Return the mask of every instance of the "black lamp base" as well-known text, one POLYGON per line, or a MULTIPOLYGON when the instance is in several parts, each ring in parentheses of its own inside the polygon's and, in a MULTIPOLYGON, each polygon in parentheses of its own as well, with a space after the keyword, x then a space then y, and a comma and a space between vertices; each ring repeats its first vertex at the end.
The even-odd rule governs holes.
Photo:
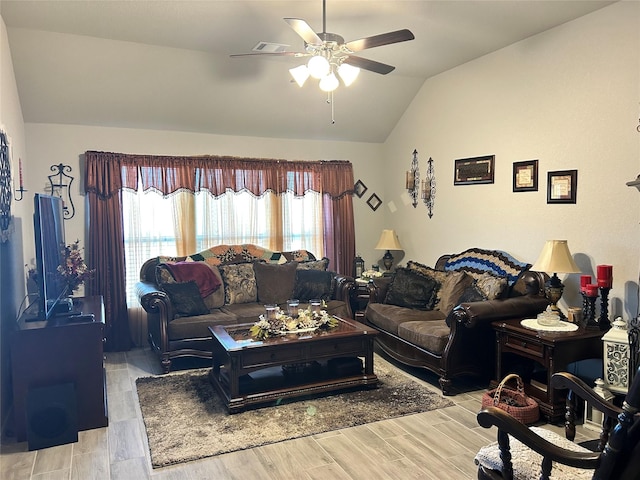
POLYGON ((393 257, 389 250, 388 249, 383 257, 383 263, 385 267, 388 272, 390 271, 393 264, 393 257))

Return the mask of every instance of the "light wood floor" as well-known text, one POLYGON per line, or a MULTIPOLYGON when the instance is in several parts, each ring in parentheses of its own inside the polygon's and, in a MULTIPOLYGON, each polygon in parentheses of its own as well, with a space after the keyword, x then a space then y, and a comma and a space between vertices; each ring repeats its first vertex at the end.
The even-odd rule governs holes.
MULTIPOLYGON (((77 443, 28 452, 26 442, 17 443, 10 438, 3 438, 0 457, 0 477, 4 480, 57 480, 224 479, 305 479, 309 480, 388 479, 476 479, 476 470, 473 459, 478 448, 495 440, 495 431, 478 427, 475 417, 484 389, 479 386, 463 385, 463 392, 451 397, 455 405, 447 408, 403 417, 237 452, 167 468, 152 470, 150 462, 147 441, 134 383, 137 377, 160 373, 159 363, 148 349, 136 349, 129 352, 108 353, 106 362, 109 427, 81 432, 77 443)), ((436 377, 426 372, 409 370, 418 376, 411 376, 439 392, 436 377)), ((579 428, 577 441, 594 438, 595 433, 579 428)), ((562 432, 559 426, 548 426, 562 432)))

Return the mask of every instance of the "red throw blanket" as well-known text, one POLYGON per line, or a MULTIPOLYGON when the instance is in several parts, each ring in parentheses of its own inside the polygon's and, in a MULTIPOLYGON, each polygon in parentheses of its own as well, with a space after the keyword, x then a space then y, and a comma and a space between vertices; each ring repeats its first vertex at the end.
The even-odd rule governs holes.
POLYGON ((166 265, 177 282, 184 282, 195 281, 199 289, 200 295, 204 298, 217 290, 221 286, 221 282, 211 269, 210 267, 203 263, 199 262, 179 262, 170 264, 168 262, 166 265))

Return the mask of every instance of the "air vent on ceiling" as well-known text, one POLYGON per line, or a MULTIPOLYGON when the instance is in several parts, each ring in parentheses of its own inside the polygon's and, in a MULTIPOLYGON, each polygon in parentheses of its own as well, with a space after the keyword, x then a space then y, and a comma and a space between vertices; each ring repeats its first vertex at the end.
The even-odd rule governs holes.
POLYGON ((290 45, 281 44, 266 42, 259 42, 252 50, 257 52, 272 53, 278 53, 286 51, 290 45))

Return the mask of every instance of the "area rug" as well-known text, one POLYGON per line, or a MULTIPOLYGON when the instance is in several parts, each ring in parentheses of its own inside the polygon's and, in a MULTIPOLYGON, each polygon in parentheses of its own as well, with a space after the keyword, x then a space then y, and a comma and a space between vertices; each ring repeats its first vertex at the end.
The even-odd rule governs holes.
POLYGON ((209 368, 160 376, 140 378, 136 381, 138 396, 147 433, 153 469, 282 441, 449 406, 453 403, 400 372, 376 354, 374 365, 380 384, 378 388, 346 391, 313 398, 292 399, 273 405, 229 415, 208 379, 209 368))

